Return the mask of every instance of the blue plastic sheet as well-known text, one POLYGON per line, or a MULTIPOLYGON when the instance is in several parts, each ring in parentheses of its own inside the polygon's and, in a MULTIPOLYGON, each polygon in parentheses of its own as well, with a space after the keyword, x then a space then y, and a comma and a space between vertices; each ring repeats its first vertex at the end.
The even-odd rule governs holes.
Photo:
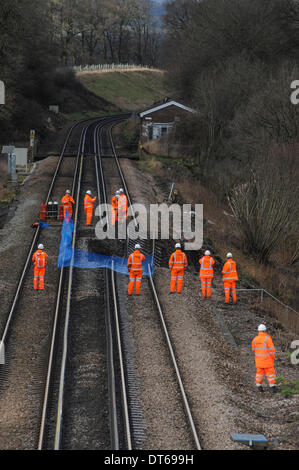
MULTIPOLYGON (((128 258, 122 258, 114 256, 110 256, 88 252, 83 250, 75 249, 74 254, 73 266, 77 268, 89 269, 102 268, 107 268, 123 274, 129 274, 127 268, 127 264, 128 258)), ((154 268, 153 255, 146 257, 146 258, 142 265, 143 271, 143 276, 149 276, 151 271, 153 275, 154 268)))
MULTIPOLYGON (((75 249, 73 253, 72 242, 74 227, 71 217, 67 214, 62 226, 60 246, 58 260, 58 268, 73 266, 73 267, 85 269, 107 268, 117 272, 128 275, 127 264, 128 258, 122 258, 114 256, 109 256, 77 249, 75 249)), ((146 257, 146 258, 142 265, 144 277, 154 273, 154 260, 153 255, 151 255, 146 257)))
POLYGON ((50 229, 52 228, 51 225, 49 225, 43 222, 39 222, 40 227, 43 229, 50 229))
POLYGON ((66 215, 62 227, 61 234, 61 238, 58 259, 58 268, 70 266, 72 258, 73 253, 72 246, 72 241, 74 229, 74 225, 72 219, 66 210, 66 215))

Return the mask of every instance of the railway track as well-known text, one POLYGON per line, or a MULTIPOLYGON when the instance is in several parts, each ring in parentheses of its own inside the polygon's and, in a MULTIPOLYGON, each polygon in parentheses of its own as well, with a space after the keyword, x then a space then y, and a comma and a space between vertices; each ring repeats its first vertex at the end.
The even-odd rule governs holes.
MULTIPOLYGON (((46 384, 39 442, 39 448, 70 449, 83 448, 106 449, 110 444, 107 440, 109 433, 109 418, 117 412, 116 407, 115 375, 113 349, 107 348, 107 356, 105 350, 106 336, 108 345, 113 345, 112 333, 109 329, 109 321, 110 309, 106 309, 106 335, 100 320, 104 320, 102 305, 110 301, 99 281, 105 284, 102 269, 90 270, 86 269, 74 270, 71 263, 65 288, 60 290, 60 298, 56 304, 57 328, 53 329, 52 346, 48 368, 48 379, 46 384), (109 392, 107 388, 105 383, 109 383, 109 392), (109 381, 106 376, 108 372, 109 381)), ((94 225, 84 229, 84 213, 78 209, 82 206, 83 194, 89 189, 98 196, 98 201, 103 200, 99 178, 99 159, 95 135, 104 124, 95 122, 86 130, 78 150, 80 157, 79 169, 75 192, 76 208, 74 220, 73 250, 77 248, 88 250, 88 242, 94 231, 94 225)), ((110 418, 114 424, 110 432, 113 445, 118 448, 123 445, 118 436, 120 425, 116 418, 110 418)))
MULTIPOLYGON (((71 266, 58 271, 54 318, 44 326, 50 338, 37 354, 41 355, 34 380, 38 383, 35 394, 39 397, 36 413, 38 417, 36 444, 37 449, 103 448, 122 449, 138 448, 142 443, 143 433, 137 399, 134 395, 134 374, 127 363, 127 358, 118 292, 118 276, 114 271, 81 269, 76 271, 71 266)), ((132 202, 128 187, 114 148, 112 134, 113 127, 127 116, 116 116, 107 118, 87 120, 74 125, 67 136, 48 194, 46 202, 57 192, 56 185, 65 155, 76 155, 73 172, 72 194, 75 200, 73 248, 89 249, 89 242, 93 235, 94 225, 89 229, 81 228, 84 224, 84 214, 82 210, 82 196, 87 189, 91 189, 101 203, 108 204, 108 198, 118 187, 123 186, 130 206, 132 202)), ((158 313, 169 355, 180 393, 186 419, 195 448, 200 449, 200 443, 175 355, 152 274, 147 280, 153 303, 158 313)), ((9 355, 17 313, 22 307, 24 284, 29 282, 27 274, 33 251, 38 241, 44 239, 39 227, 35 233, 7 320, 2 338, 9 355)), ((147 255, 155 250, 150 240, 141 240, 142 248, 147 255)), ((131 251, 135 242, 128 237, 127 244, 121 247, 124 256, 131 251)), ((23 327, 20 320, 17 328, 23 327)), ((15 357, 11 361, 12 368, 15 357)), ((11 368, 6 375, 12 373, 11 368)))
MULTIPOLYGON (((157 292, 154 280, 152 273, 149 277, 149 283, 155 305, 157 309, 172 363, 184 406, 187 419, 196 449, 200 450, 201 448, 198 435, 192 414, 179 369, 174 350, 167 327, 163 311, 157 292)), ((128 199, 128 205, 131 206, 132 202, 127 183, 117 156, 113 143, 112 130, 116 123, 109 124, 107 129, 103 128, 107 132, 106 138, 110 143, 114 159, 114 163, 119 180, 118 185, 114 183, 116 179, 115 170, 113 175, 114 187, 110 187, 110 194, 114 194, 115 188, 123 187, 128 199)), ((155 250, 154 245, 154 241, 146 240, 138 240, 142 247, 142 251, 148 255, 153 254, 155 250)), ((113 270, 111 274, 113 284, 115 316, 117 324, 119 322, 119 315, 117 303, 115 281, 115 274, 113 270)), ((129 238, 127 241, 127 248, 129 252, 133 251, 136 241, 129 238)), ((103 173, 102 176, 102 181, 105 181, 105 163, 101 165, 103 173)), ((112 171, 111 167, 112 163, 110 160, 109 165, 109 172, 110 180, 112 177, 112 171)), ((137 220, 134 217, 135 226, 139 225, 138 224, 137 220)), ((104 188, 108 187, 105 183, 104 188)), ((133 428, 132 423, 130 428, 133 428)), ((129 415, 129 410, 127 414, 129 415)))

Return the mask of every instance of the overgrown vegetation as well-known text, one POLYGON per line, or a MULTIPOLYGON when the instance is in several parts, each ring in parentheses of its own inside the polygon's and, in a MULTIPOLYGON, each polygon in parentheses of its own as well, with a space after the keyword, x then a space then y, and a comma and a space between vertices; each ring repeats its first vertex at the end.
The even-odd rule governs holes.
POLYGON ((282 377, 278 377, 277 380, 278 385, 279 383, 279 389, 281 394, 287 398, 291 396, 299 394, 299 380, 294 381, 290 381, 282 377))
POLYGON ((299 3, 294 0, 274 0, 270 2, 262 0, 201 0, 179 0, 168 2, 166 19, 167 35, 164 52, 169 71, 168 78, 177 97, 198 110, 198 114, 177 125, 173 138, 176 144, 180 144, 183 152, 188 147, 188 155, 197 160, 201 182, 211 189, 223 200, 229 195, 247 251, 262 261, 266 261, 282 239, 287 238, 296 246, 298 226, 295 204, 297 193, 292 194, 298 163, 298 152, 295 147, 299 140, 299 107, 291 104, 291 82, 299 77, 298 59, 299 53, 298 23, 299 19, 299 3), (276 155, 272 162, 270 156, 276 155))
POLYGON ((260 262, 268 261, 270 256, 281 243, 283 239, 296 232, 298 227, 298 219, 299 213, 298 200, 299 196, 297 158, 297 148, 289 149, 276 148, 269 155, 256 159, 255 170, 251 170, 248 182, 238 185, 233 188, 229 197, 230 206, 234 214, 244 241, 246 249, 250 253, 254 253, 260 262))
POLYGON ((63 114, 80 112, 86 113, 99 110, 103 113, 115 112, 117 108, 87 90, 65 66, 87 63, 133 61, 153 65, 157 54, 158 34, 154 27, 148 0, 83 0, 0 0, 0 80, 4 82, 6 87, 6 105, 0 107, 0 139, 7 143, 28 138, 30 129, 36 129, 41 139, 47 133, 49 105, 58 104, 63 114))

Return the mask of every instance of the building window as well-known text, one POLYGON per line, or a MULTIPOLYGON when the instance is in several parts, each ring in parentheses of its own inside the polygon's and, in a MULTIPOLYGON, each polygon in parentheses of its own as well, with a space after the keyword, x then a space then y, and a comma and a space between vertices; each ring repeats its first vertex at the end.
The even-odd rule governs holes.
POLYGON ((151 125, 149 126, 148 127, 148 136, 151 141, 153 138, 153 126, 151 125))

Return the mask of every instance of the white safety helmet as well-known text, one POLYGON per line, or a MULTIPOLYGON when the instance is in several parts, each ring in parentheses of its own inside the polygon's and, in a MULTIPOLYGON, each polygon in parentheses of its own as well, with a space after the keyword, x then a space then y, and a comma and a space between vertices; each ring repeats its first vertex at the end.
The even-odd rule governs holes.
POLYGON ((180 243, 176 243, 175 248, 181 248, 181 244, 180 243))
POLYGON ((68 188, 66 191, 66 194, 70 194, 71 192, 68 188))
POLYGON ((91 195, 91 191, 89 190, 87 190, 86 193, 87 194, 91 195))
POLYGON ((118 189, 115 194, 118 195, 120 194, 120 191, 118 189))
POLYGON ((266 331, 266 326, 264 324, 260 324, 258 327, 258 331, 266 331))
POLYGON ((123 188, 120 188, 119 191, 119 193, 124 193, 124 192, 123 188))
POLYGON ((43 250, 44 249, 44 245, 43 244, 39 244, 38 247, 39 250, 43 250))
POLYGON ((141 249, 141 246, 138 244, 136 244, 135 247, 136 251, 138 249, 141 249))
POLYGON ((205 253, 205 255, 211 255, 210 251, 208 250, 206 250, 205 253))
POLYGON ((232 253, 228 252, 230 253, 227 253, 226 257, 228 258, 232 258, 232 253))

